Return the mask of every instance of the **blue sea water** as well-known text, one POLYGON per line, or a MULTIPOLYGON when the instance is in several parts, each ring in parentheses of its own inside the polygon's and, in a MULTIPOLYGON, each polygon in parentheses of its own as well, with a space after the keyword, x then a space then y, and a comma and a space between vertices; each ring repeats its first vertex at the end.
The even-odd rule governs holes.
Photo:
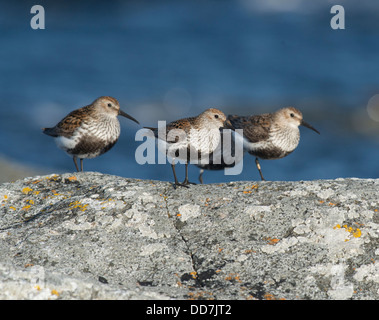
MULTIPOLYGON (((78 1, 38 1, 45 8, 45 30, 33 30, 30 25, 32 1, 0 1, 0 154, 14 161, 53 173, 74 171, 73 161, 56 147, 52 139, 41 133, 41 128, 53 126, 70 111, 91 103, 95 98, 104 95, 114 96, 119 100, 123 110, 139 120, 142 126, 156 126, 158 120, 169 121, 198 114, 208 107, 216 107, 228 114, 248 115, 274 111, 280 107, 292 105, 303 111, 305 119, 320 131, 321 135, 302 127, 299 147, 288 158, 272 161, 260 161, 267 180, 303 180, 345 177, 379 178, 379 123, 370 118, 367 112, 367 105, 372 96, 379 93, 379 5, 378 0, 344 1, 345 30, 332 30, 330 7, 338 1, 274 0, 270 1, 248 0, 78 1)), ((118 142, 111 151, 95 159, 84 161, 85 169, 127 177, 173 181, 170 165, 138 165, 135 160, 135 150, 142 143, 135 140, 135 134, 142 127, 124 118, 120 118, 122 133, 118 142)), ((226 176, 219 172, 205 172, 205 183, 239 180, 259 180, 253 157, 247 155, 244 159, 244 170, 239 176, 226 176)), ((190 179, 196 182, 199 170, 190 165, 190 179)), ((178 167, 179 180, 183 178, 184 168, 178 167)))

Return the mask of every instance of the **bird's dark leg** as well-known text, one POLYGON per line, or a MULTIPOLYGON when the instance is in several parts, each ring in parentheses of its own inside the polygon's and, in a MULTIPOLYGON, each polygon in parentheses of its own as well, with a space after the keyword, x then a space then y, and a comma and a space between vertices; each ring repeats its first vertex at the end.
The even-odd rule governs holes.
POLYGON ((255 161, 257 167, 260 174, 261 178, 262 181, 266 181, 265 180, 262 173, 260 164, 258 158, 256 158, 255 161))
POLYGON ((176 189, 176 186, 181 186, 189 188, 188 187, 188 186, 184 184, 178 182, 178 181, 175 170, 175 165, 173 162, 171 165, 172 168, 175 181, 173 187, 174 185, 174 189, 176 189))
POLYGON ((185 166, 185 179, 182 184, 185 185, 191 184, 195 184, 197 183, 189 182, 188 177, 188 163, 186 163, 185 166))
POLYGON ((178 182, 175 170, 175 166, 172 162, 171 166, 172 168, 175 181, 175 185, 179 183, 178 182))
POLYGON ((81 172, 83 172, 83 160, 81 157, 80 160, 81 172))
POLYGON ((77 158, 78 157, 74 156, 73 159, 77 172, 79 172, 79 168, 77 162, 77 158))

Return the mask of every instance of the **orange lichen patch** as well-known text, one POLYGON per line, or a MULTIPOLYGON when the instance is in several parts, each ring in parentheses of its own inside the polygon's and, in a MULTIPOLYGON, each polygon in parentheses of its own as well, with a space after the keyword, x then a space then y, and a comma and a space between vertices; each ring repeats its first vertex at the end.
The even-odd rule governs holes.
POLYGON ((187 299, 192 300, 203 300, 205 299, 210 300, 214 300, 213 294, 212 292, 204 291, 200 291, 198 292, 189 292, 188 294, 189 298, 187 299))
POLYGON ((69 182, 70 181, 74 181, 77 180, 77 177, 75 176, 70 176, 72 177, 68 177, 69 182))
POLYGON ((16 208, 12 206, 8 207, 13 210, 16 210, 16 208))
POLYGON ((34 288, 39 291, 41 290, 41 287, 39 285, 35 285, 34 288))
MULTIPOLYGON (((330 206, 335 206, 338 204, 336 203, 328 202, 327 204, 330 206)), ((324 204, 326 202, 324 200, 320 200, 319 202, 320 204, 324 204)))
POLYGON ((198 278, 197 277, 197 273, 198 272, 194 271, 189 273, 192 277, 194 279, 198 278))
MULTIPOLYGON (((361 237, 362 233, 360 229, 358 228, 348 227, 346 224, 341 227, 342 226, 338 224, 332 229, 339 229, 343 228, 344 229, 351 234, 354 238, 358 238, 361 237)), ((349 241, 347 238, 345 241, 349 241)))
POLYGON ((232 280, 232 276, 230 275, 229 275, 225 277, 225 280, 229 281, 232 280))
POLYGON ((355 225, 362 227, 365 225, 360 223, 354 222, 355 225))
POLYGON ((96 200, 101 201, 100 204, 105 204, 113 201, 114 203, 116 200, 109 198, 107 199, 98 199, 96 200))
POLYGON ((362 234, 360 229, 358 228, 351 234, 356 238, 362 237, 361 236, 362 234))
POLYGON ((79 201, 74 201, 69 204, 69 207, 72 209, 79 208, 79 210, 84 211, 87 209, 88 205, 89 204, 81 204, 81 202, 79 201))
POLYGON ((280 239, 268 237, 265 239, 267 242, 267 244, 272 245, 276 245, 280 240, 280 239))
POLYGON ((59 296, 58 290, 57 292, 54 288, 51 292, 52 296, 53 295, 59 296))
POLYGON ((32 191, 34 190, 28 187, 26 187, 22 189, 22 193, 27 194, 32 191))
POLYGON ((257 184, 255 185, 249 186, 245 186, 244 189, 258 189, 258 185, 257 184))
POLYGON ((175 216, 180 217, 182 215, 179 213, 175 216))
POLYGON ((5 198, 0 201, 5 203, 0 204, 2 205, 0 206, 5 206, 6 201, 7 203, 8 197, 7 195, 2 196, 5 198))
POLYGON ((352 229, 352 227, 348 227, 346 224, 341 227, 345 228, 348 232, 352 232, 353 227, 352 229))
POLYGON ((34 266, 34 264, 30 263, 26 264, 23 266, 26 268, 34 266))
POLYGON ((264 294, 264 299, 267 300, 276 300, 276 297, 275 299, 274 295, 267 293, 264 294))
POLYGON ((240 279, 239 275, 236 273, 230 273, 229 275, 225 277, 225 280, 228 281, 236 281, 240 283, 243 282, 240 279))
POLYGON ((22 210, 28 210, 31 206, 32 205, 34 204, 34 201, 30 199, 28 199, 27 201, 26 199, 27 206, 26 204, 23 208, 22 206, 22 210))
POLYGON ((258 189, 258 185, 251 185, 253 186, 248 186, 244 187, 244 189, 248 189, 249 190, 244 190, 243 192, 244 194, 248 194, 252 193, 253 190, 257 191, 258 189))
POLYGON ((55 190, 51 190, 51 192, 52 192, 54 196, 57 196, 62 195, 60 194, 55 190))
POLYGON ((56 180, 58 177, 58 175, 54 175, 50 177, 46 177, 46 180, 56 180))
POLYGON ((265 293, 264 298, 266 300, 286 300, 283 298, 277 298, 273 295, 269 293, 265 293))

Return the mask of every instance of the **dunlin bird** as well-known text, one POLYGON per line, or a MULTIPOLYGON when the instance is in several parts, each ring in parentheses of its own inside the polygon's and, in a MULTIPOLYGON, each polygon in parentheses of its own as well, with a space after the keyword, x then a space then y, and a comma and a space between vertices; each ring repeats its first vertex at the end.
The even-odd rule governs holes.
POLYGON ((112 148, 117 141, 120 135, 120 124, 116 116, 120 115, 130 119, 137 123, 140 123, 135 119, 121 110, 118 101, 113 97, 103 96, 96 99, 92 104, 73 111, 64 118, 55 126, 51 128, 42 128, 44 134, 54 137, 58 147, 65 151, 69 155, 73 157, 76 169, 79 173, 79 169, 76 158, 80 158, 80 163, 81 171, 83 171, 83 159, 96 157, 106 152, 112 148))
POLYGON ((246 116, 228 116, 228 119, 234 129, 243 129, 243 137, 244 149, 252 155, 256 157, 255 162, 262 180, 265 180, 263 176, 258 158, 265 159, 279 159, 284 157, 291 153, 298 145, 300 138, 299 126, 302 125, 320 134, 315 128, 303 120, 303 115, 299 110, 293 107, 287 107, 279 110, 273 113, 268 113, 260 115, 246 116))
POLYGON ((166 125, 163 136, 159 128, 147 128, 153 130, 154 135, 158 140, 158 148, 167 154, 167 157, 172 159, 171 164, 175 181, 173 186, 184 186, 188 187, 188 184, 195 184, 188 181, 188 163, 192 161, 197 163, 205 158, 209 158, 209 156, 217 147, 220 142, 220 132, 219 128, 223 127, 226 120, 225 114, 221 111, 215 108, 211 108, 206 110, 199 115, 195 117, 186 118, 174 121, 166 125), (185 180, 181 183, 178 182, 175 170, 175 159, 180 159, 185 161, 185 180))

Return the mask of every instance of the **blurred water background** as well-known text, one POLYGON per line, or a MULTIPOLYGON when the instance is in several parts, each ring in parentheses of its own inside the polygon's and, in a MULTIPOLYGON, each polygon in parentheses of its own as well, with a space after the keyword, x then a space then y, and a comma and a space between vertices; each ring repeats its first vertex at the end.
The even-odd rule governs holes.
MULTIPOLYGON (((53 126, 70 111, 90 103, 100 95, 116 96, 124 110, 140 121, 143 126, 155 126, 158 120, 172 120, 198 114, 208 107, 216 107, 228 114, 248 115, 274 111, 281 107, 292 105, 302 110, 305 119, 320 131, 321 136, 301 126, 300 146, 285 159, 261 162, 263 172, 267 180, 303 180, 345 177, 379 178, 379 98, 379 45, 379 0, 354 1, 258 0, 62 1, 37 1, 45 10, 45 30, 34 30, 30 27, 31 9, 35 1, 7 1, 0 1, 0 157, 3 161, 0 181, 8 181, 9 164, 42 173, 74 172, 73 161, 56 147, 53 139, 41 133, 41 128, 53 126), (343 4, 345 11, 345 30, 332 30, 330 8, 335 4, 343 4)), ((141 127, 121 116, 122 133, 119 141, 111 151, 95 159, 84 161, 85 170, 143 179, 173 180, 170 165, 138 165, 134 159, 135 150, 142 142, 135 142, 135 134, 141 127)), ((244 157, 244 170, 239 176, 225 176, 220 172, 205 172, 205 183, 239 180, 260 180, 253 156, 244 157)), ((190 179, 197 182, 198 168, 190 165, 190 179)), ((177 172, 181 181, 184 171, 183 166, 177 172)))

